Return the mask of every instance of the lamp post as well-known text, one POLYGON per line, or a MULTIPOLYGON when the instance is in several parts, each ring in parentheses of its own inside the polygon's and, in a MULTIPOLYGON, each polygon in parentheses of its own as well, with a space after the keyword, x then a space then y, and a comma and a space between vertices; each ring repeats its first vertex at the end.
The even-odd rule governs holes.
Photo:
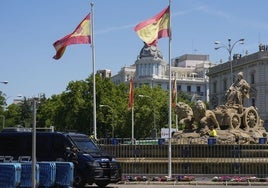
POLYGON ((155 107, 154 102, 152 97, 145 95, 138 95, 138 97, 145 98, 147 97, 148 98, 152 101, 153 111, 153 132, 154 130, 153 134, 154 133, 153 137, 155 138, 157 134, 156 133, 156 129, 155 114, 155 107))
POLYGON ((4 84, 8 84, 8 81, 0 81, 0 83, 4 84))
POLYGON ((232 83, 233 83, 233 77, 232 62, 232 51, 235 45, 238 44, 244 44, 244 40, 246 39, 242 39, 244 38, 238 40, 232 44, 231 45, 231 40, 232 39, 228 38, 228 45, 223 44, 219 41, 216 41, 213 43, 217 45, 220 44, 222 45, 218 47, 215 47, 215 50, 217 50, 221 48, 225 48, 228 51, 229 57, 228 59, 230 63, 230 68, 231 74, 230 78, 232 83))
POLYGON ((110 112, 111 110, 112 118, 112 138, 114 138, 114 118, 113 114, 114 116, 113 111, 112 107, 111 107, 108 105, 101 105, 103 104, 99 105, 101 108, 105 107, 109 108, 110 112))
POLYGON ((9 98, 13 98, 14 97, 14 98, 13 101, 14 103, 14 100, 17 100, 15 97, 20 98, 22 97, 22 95, 18 95, 16 96, 10 96, 6 97, 5 101, 6 105, 8 105, 7 101, 9 98))
POLYGON ((36 156, 36 123, 37 107, 37 103, 39 102, 39 98, 37 97, 35 97, 31 99, 32 106, 33 110, 33 119, 32 136, 32 187, 36 187, 37 182, 36 179, 36 159, 37 161, 36 156))

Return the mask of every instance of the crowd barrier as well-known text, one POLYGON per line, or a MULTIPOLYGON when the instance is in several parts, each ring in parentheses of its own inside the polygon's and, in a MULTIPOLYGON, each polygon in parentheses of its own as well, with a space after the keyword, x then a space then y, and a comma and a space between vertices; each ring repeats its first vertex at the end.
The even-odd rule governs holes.
POLYGON ((268 149, 267 140, 260 140, 258 144, 239 144, 227 143, 229 142, 219 144, 219 141, 215 138, 209 138, 205 140, 202 138, 196 138, 172 140, 171 151, 169 154, 169 145, 167 140, 146 140, 132 141, 129 139, 118 139, 103 139, 98 141, 101 147, 115 156, 120 163, 122 168, 122 174, 126 176, 131 175, 159 176, 168 174, 169 164, 169 157, 171 154, 171 164, 172 174, 177 175, 219 175, 251 175, 259 177, 268 177, 268 149))
MULTIPOLYGON (((36 162, 36 184, 41 187, 51 187, 55 186, 64 187, 71 187, 73 183, 74 167, 73 163, 69 162, 36 162)), ((31 177, 32 171, 32 163, 29 162, 25 163, 20 163, 13 162, 9 163, 0 163, 0 187, 10 188, 19 187, 23 188, 32 187, 32 181, 31 177)))

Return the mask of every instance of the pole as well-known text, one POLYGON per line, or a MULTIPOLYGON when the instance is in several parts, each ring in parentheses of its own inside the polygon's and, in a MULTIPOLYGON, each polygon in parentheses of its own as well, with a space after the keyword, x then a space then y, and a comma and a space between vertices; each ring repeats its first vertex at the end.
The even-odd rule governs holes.
POLYGON ((94 14, 93 9, 94 3, 90 3, 91 7, 91 36, 90 34, 91 38, 91 42, 92 56, 92 60, 93 82, 93 126, 94 138, 97 139, 97 134, 96 117, 96 91, 95 74, 95 58, 94 41, 94 35, 93 37, 94 31, 93 33, 94 29, 94 14))
POLYGON ((231 76, 230 74, 231 78, 230 76, 231 82, 232 84, 233 82, 233 69, 231 56, 232 52, 231 44, 231 40, 229 37, 228 42, 228 47, 227 52, 228 50, 229 55, 228 59, 230 63, 230 68, 231 76))
MULTIPOLYGON (((175 82, 176 85, 174 86, 176 91, 175 94, 175 106, 177 104, 177 82, 175 82)), ((178 116, 179 115, 175 114, 175 122, 176 128, 178 131, 178 116)), ((176 80, 176 76, 175 74, 175 78, 176 80)))
POLYGON ((135 139, 134 134, 134 107, 132 106, 131 110, 132 108, 132 144, 135 143, 134 140, 135 139))
POLYGON ((33 111, 33 119, 32 136, 32 178, 31 176, 32 180, 32 186, 33 188, 37 187, 36 180, 36 99, 34 98, 32 99, 33 111))
MULTIPOLYGON (((168 155, 168 177, 171 178, 172 176, 172 164, 171 157, 172 159, 171 146, 171 123, 172 119, 171 117, 172 113, 171 108, 172 95, 171 86, 171 34, 169 37, 168 58, 169 64, 169 123, 169 138, 168 155)), ((170 10, 169 17, 169 28, 171 31, 171 15, 170 17, 171 11, 171 0, 169 0, 169 6, 170 10)))
MULTIPOLYGON (((228 56, 228 60, 230 63, 230 80, 232 84, 233 82, 233 72, 232 57, 232 51, 234 47, 237 43, 244 44, 244 40, 246 39, 241 38, 243 39, 240 39, 233 43, 233 45, 231 45, 231 40, 232 39, 228 38, 228 46, 224 44, 221 45, 223 46, 215 47, 215 50, 217 50, 221 48, 225 48, 228 52, 229 58, 228 56)), ((213 42, 216 44, 221 44, 221 42, 217 41, 213 42)))
POLYGON ((154 132, 153 133, 154 135, 153 136, 155 140, 157 137, 157 133, 156 124, 155 117, 156 119, 155 114, 155 105, 153 101, 152 100, 153 106, 153 114, 154 112, 153 116, 153 120, 154 132))

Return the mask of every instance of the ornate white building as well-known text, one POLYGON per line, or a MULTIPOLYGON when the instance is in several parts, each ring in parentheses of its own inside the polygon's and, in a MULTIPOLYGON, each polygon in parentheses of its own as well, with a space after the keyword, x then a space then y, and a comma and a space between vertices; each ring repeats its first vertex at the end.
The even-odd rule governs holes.
MULTIPOLYGON (((134 64, 129 67, 124 67, 115 75, 111 77, 112 81, 116 84, 124 82, 128 82, 130 78, 134 78, 135 87, 139 87, 144 84, 150 85, 152 87, 156 86, 160 86, 164 90, 169 90, 169 65, 166 63, 160 50, 157 46, 148 46, 145 44, 137 58, 134 64)), ((185 55, 172 59, 171 68, 171 73, 172 85, 174 79, 176 79, 177 91, 182 91, 187 93, 192 96, 192 99, 200 99, 204 101, 208 101, 208 78, 206 75, 208 68, 212 66, 212 64, 209 60, 209 55, 186 54, 185 55)))

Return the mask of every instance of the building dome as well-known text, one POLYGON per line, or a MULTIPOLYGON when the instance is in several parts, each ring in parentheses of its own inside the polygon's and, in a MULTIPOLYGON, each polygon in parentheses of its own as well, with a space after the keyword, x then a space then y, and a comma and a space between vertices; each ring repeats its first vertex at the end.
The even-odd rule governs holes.
POLYGON ((163 56, 160 50, 157 46, 151 45, 153 46, 149 46, 145 43, 144 42, 144 47, 142 48, 138 57, 139 58, 147 57, 158 58, 163 59, 163 56))

